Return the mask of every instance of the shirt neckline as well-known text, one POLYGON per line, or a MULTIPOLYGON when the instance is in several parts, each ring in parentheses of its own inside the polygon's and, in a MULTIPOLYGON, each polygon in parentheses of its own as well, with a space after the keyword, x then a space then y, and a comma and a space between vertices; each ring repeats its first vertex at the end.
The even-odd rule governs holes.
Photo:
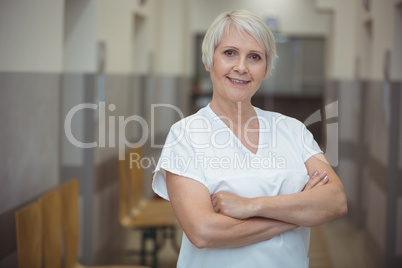
POLYGON ((218 122, 230 131, 231 135, 236 142, 238 143, 243 150, 249 153, 254 156, 260 155, 259 154, 261 150, 262 137, 261 132, 261 126, 260 115, 257 108, 253 106, 252 106, 256 114, 259 121, 259 127, 258 131, 259 135, 258 140, 258 147, 256 153, 254 153, 247 148, 235 134, 221 119, 211 108, 209 103, 206 107, 210 114, 214 117, 220 118, 218 119, 220 120, 215 120, 218 122))

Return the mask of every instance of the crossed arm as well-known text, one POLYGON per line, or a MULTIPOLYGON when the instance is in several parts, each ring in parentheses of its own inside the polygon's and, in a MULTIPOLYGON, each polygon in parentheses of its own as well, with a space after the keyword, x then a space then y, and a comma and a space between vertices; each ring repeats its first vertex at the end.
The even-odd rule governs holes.
POLYGON ((305 163, 309 174, 311 178, 305 187, 309 190, 305 190, 299 193, 266 197, 250 198, 244 198, 223 191, 219 192, 212 196, 212 200, 215 211, 222 214, 233 217, 243 219, 255 217, 262 217, 274 219, 295 224, 299 226, 312 227, 320 225, 333 219, 347 214, 347 202, 343 186, 338 177, 321 153, 309 158, 305 163), (317 177, 313 175, 316 172, 326 180, 319 184, 326 184, 321 187, 311 187, 316 183, 317 177))
POLYGON ((199 182, 168 172, 167 177, 167 187, 172 207, 181 226, 191 243, 198 248, 218 248, 239 247, 267 240, 283 232, 296 228, 297 226, 292 224, 264 218, 237 219, 221 214, 215 212, 211 202, 210 194, 207 188, 199 182))
POLYGON ((302 193, 280 196, 287 198, 265 197, 247 199, 224 192, 219 192, 211 197, 208 189, 199 182, 171 173, 167 172, 167 188, 173 209, 180 224, 191 243, 199 248, 220 248, 239 247, 267 240, 279 234, 301 226, 310 226, 324 222, 343 214, 346 209, 346 198, 344 198, 343 188, 338 178, 329 165, 316 158, 312 163, 308 163, 312 157, 305 163, 311 178, 302 193), (313 220, 309 219, 312 215, 318 214, 324 211, 328 212, 323 215, 313 217, 313 220), (323 169, 327 169, 328 180, 324 179, 323 169), (345 208, 341 208, 343 203, 340 199, 345 199, 345 208), (319 173, 314 175, 315 171, 319 173), (240 212, 241 216, 236 214, 240 212), (304 225, 300 223, 308 223, 304 225))

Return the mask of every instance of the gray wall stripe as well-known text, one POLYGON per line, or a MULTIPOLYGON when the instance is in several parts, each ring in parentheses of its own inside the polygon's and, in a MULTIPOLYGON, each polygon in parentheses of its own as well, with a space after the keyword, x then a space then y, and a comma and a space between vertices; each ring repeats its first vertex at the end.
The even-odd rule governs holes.
POLYGON ((359 150, 358 145, 351 141, 347 141, 343 140, 344 141, 339 141, 339 155, 340 159, 345 160, 352 161, 356 161, 358 158, 359 154, 359 150))
POLYGON ((381 248, 368 230, 365 230, 366 248, 369 254, 371 263, 371 267, 385 267, 385 255, 381 248))
MULTIPOLYGON (((60 166, 61 182, 64 183, 73 178, 77 178, 79 182, 80 194, 81 200, 80 221, 80 234, 80 241, 82 241, 81 250, 83 257, 82 262, 88 265, 92 264, 93 252, 92 248, 93 240, 92 224, 93 224, 94 179, 94 148, 88 149, 81 149, 83 154, 83 161, 79 165, 73 166, 67 165, 65 164, 60 166)), ((94 103, 95 91, 95 83, 96 75, 92 74, 65 74, 63 80, 80 81, 83 79, 83 84, 81 88, 74 89, 82 92, 83 98, 79 103, 94 103)), ((82 109, 83 119, 83 138, 82 136, 83 142, 90 142, 94 140, 94 130, 95 115, 96 111, 92 109, 82 109)), ((65 135, 64 128, 64 119, 66 118, 61 118, 61 135, 65 135)), ((65 95, 67 90, 71 90, 67 85, 63 90, 65 95)), ((64 116, 61 112, 62 117, 64 116)), ((74 146, 70 144, 69 146, 74 146)))
POLYGON ((32 202, 36 201, 38 197, 58 186, 59 182, 59 152, 57 151, 59 143, 58 114, 58 102, 60 95, 59 85, 60 81, 60 74, 56 73, 12 72, 0 72, 0 86, 2 95, 0 99, 0 121, 7 126, 8 131, 2 129, 2 141, 0 145, 2 152, 2 157, 0 161, 0 180, 2 187, 0 192, 2 209, 0 215, 0 267, 11 267, 3 262, 6 258, 9 261, 16 256, 16 249, 15 212, 32 202), (25 114, 21 114, 21 108, 30 110, 25 114), (41 156, 35 157, 38 153, 38 145, 41 156), (24 158, 30 160, 24 163, 24 158), (18 122, 18 124, 9 124, 13 122, 18 122), (32 180, 36 183, 31 184, 32 180))
POLYGON ((388 187, 387 183, 388 173, 388 168, 381 163, 376 159, 370 156, 369 161, 368 159, 369 173, 371 178, 378 187, 385 193, 387 193, 388 187))
MULTIPOLYGON (((92 229, 93 221, 94 181, 94 148, 84 150, 84 177, 79 178, 80 186, 80 193, 83 200, 83 211, 82 215, 83 217, 82 222, 84 223, 82 232, 80 232, 80 236, 82 236, 83 248, 83 263, 90 265, 93 263, 93 227, 92 229)), ((97 76, 90 74, 84 75, 84 98, 86 103, 94 103, 95 80, 97 76)), ((86 109, 84 124, 85 132, 85 140, 93 140, 94 136, 94 123, 96 110, 86 109)))
POLYGON ((398 187, 400 177, 398 177, 399 173, 398 162, 398 146, 397 146, 400 135, 399 131, 401 122, 400 113, 401 85, 398 83, 390 83, 391 96, 390 100, 391 104, 391 117, 389 145, 389 166, 387 192, 387 212, 386 245, 386 267, 401 267, 402 263, 397 261, 396 254, 396 235, 395 237, 397 218, 397 201, 400 190, 398 187))
POLYGON ((365 166, 367 162, 369 149, 365 142, 367 137, 366 128, 366 117, 368 105, 366 104, 367 100, 367 92, 366 88, 368 83, 366 81, 362 81, 359 88, 360 108, 360 114, 358 131, 359 131, 358 135, 359 139, 357 143, 357 152, 356 156, 357 170, 357 192, 356 190, 357 197, 356 212, 353 220, 355 227, 360 229, 365 227, 366 223, 366 212, 364 200, 364 192, 363 194, 364 186, 364 172, 365 166))

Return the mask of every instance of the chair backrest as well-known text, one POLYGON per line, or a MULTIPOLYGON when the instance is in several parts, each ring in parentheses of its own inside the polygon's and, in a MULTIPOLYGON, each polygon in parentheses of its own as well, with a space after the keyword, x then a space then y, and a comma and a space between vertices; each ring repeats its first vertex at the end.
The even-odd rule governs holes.
POLYGON ((125 217, 130 216, 130 212, 139 205, 142 198, 143 184, 143 170, 140 164, 140 160, 143 157, 142 152, 142 148, 132 148, 126 152, 125 156, 125 160, 120 160, 119 163, 119 215, 120 221, 123 221, 125 217))
POLYGON ((131 208, 134 208, 138 206, 143 197, 143 169, 141 165, 141 160, 143 157, 143 152, 141 147, 136 148, 132 148, 128 150, 128 163, 129 177, 131 188, 131 208))
POLYGON ((42 237, 43 241, 43 249, 44 253, 43 255, 44 259, 43 260, 44 268, 61 268, 61 239, 62 235, 61 222, 62 213, 61 198, 60 188, 58 188, 40 198, 38 201, 41 207, 42 215, 42 227, 43 233, 42 237))
POLYGON ((42 268, 42 236, 41 209, 38 203, 36 202, 16 212, 15 216, 16 218, 16 233, 17 239, 18 261, 18 268, 42 268))
POLYGON ((77 256, 78 252, 79 234, 79 206, 78 202, 79 198, 79 187, 77 179, 71 179, 70 181, 60 187, 61 193, 62 219, 62 229, 64 245, 64 263, 63 268, 69 268, 73 267, 78 263, 77 256))
POLYGON ((118 174, 119 186, 119 218, 120 222, 124 221, 125 217, 129 214, 129 202, 130 204, 129 198, 130 194, 128 193, 130 192, 128 187, 127 186, 128 182, 127 182, 129 175, 128 176, 128 171, 126 167, 127 163, 126 159, 124 160, 119 160, 118 174))

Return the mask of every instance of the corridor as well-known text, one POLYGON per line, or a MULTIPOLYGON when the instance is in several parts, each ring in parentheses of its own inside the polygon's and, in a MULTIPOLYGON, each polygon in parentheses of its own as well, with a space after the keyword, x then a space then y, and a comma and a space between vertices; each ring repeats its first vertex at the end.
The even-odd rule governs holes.
MULTIPOLYGON (((152 190, 153 176, 164 145, 173 124, 209 105, 217 93, 216 84, 202 59, 202 45, 206 32, 217 16, 225 11, 245 9, 255 13, 272 32, 277 54, 271 76, 262 81, 251 101, 251 106, 295 118, 308 128, 301 134, 302 152, 315 149, 304 143, 304 133, 310 133, 343 184, 348 210, 347 215, 311 228, 309 259, 311 268, 402 268, 402 0, 118 0, 0 0, 0 228, 0 268, 22 267, 16 215, 48 194, 57 191, 75 177, 79 186, 79 193, 74 200, 77 210, 73 236, 78 239, 77 252, 72 251, 78 265, 141 265, 143 255, 145 265, 152 266, 152 254, 156 254, 159 268, 176 267, 178 253, 169 237, 159 249, 154 245, 165 240, 163 230, 176 230, 176 244, 181 245, 182 232, 170 206, 152 190)), ((269 154, 267 170, 281 165, 276 154, 269 154)), ((226 75, 224 79, 237 86, 252 82, 226 75)), ((46 225, 40 225, 42 243, 46 243, 46 225)), ((58 262, 63 263, 66 248, 63 243, 58 262)), ((65 228, 66 218, 57 218, 58 227, 65 228)), ((42 268, 46 254, 41 252, 38 267, 42 268)), ((211 196, 215 188, 208 186, 211 196)), ((236 53, 224 51, 226 56, 236 53)))

